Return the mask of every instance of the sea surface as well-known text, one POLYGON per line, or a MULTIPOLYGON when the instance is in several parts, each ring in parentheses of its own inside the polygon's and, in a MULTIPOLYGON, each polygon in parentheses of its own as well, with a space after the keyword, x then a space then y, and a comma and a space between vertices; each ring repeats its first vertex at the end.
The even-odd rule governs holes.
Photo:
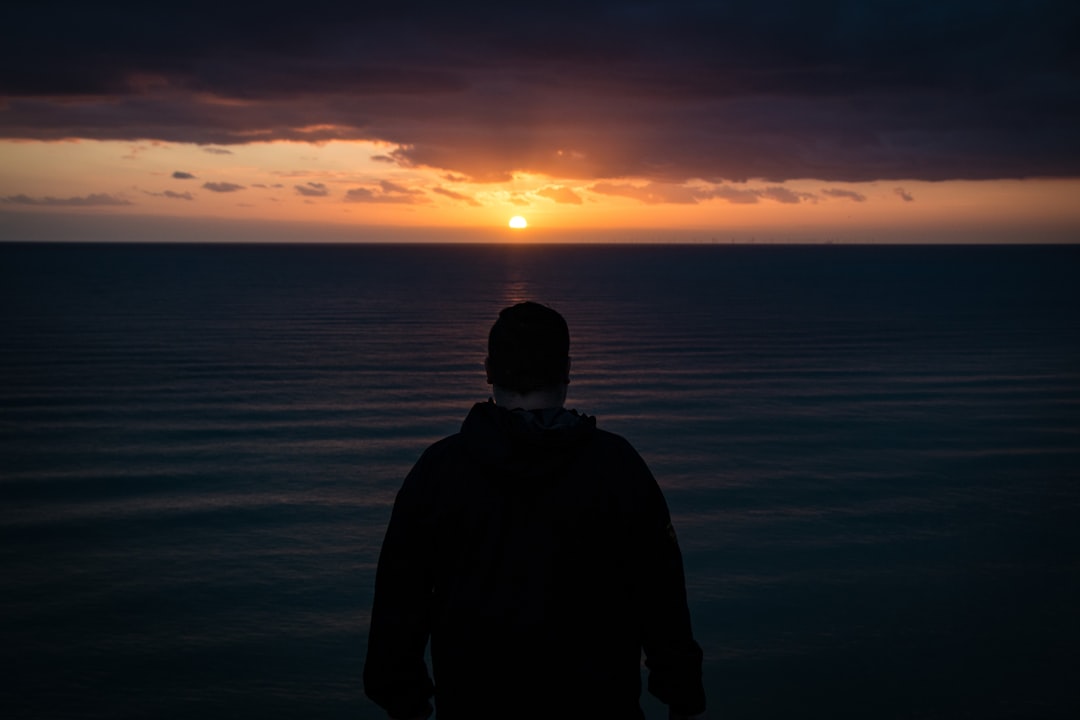
MULTIPOLYGON (((573 373, 568 403, 636 445, 664 489, 683 548, 694 629, 704 650, 711 719, 1080 718, 1080 246, 928 246, 60 245, 7 243, 0 253, 0 718, 382 718, 362 694, 361 676, 376 556, 397 487, 424 446, 457 429, 471 403, 489 397, 482 370, 486 333, 501 307, 530 298, 562 311, 571 326, 573 373)), ((663 707, 645 695, 649 720, 666 719, 663 707)))

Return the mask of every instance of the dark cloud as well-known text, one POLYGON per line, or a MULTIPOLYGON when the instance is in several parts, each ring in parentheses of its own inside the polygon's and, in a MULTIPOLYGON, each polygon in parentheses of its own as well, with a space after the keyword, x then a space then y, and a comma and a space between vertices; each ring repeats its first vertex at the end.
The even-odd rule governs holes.
POLYGON ((465 202, 471 206, 480 208, 481 204, 473 198, 463 194, 440 187, 436 187, 432 189, 433 193, 439 194, 452 199, 465 202))
POLYGON ((794 191, 781 187, 768 187, 760 191, 761 196, 767 198, 786 204, 797 204, 801 202, 816 202, 817 198, 813 194, 794 191))
POLYGON ((309 182, 305 185, 295 185, 294 187, 297 193, 306 197, 325 197, 329 195, 329 190, 326 185, 322 183, 309 182))
POLYGON ((811 193, 800 192, 777 186, 762 188, 737 188, 727 185, 695 186, 667 183, 650 183, 643 186, 614 183, 598 183, 589 188, 590 191, 600 194, 632 198, 647 204, 694 204, 706 200, 719 199, 735 204, 754 204, 763 199, 767 199, 786 204, 795 204, 803 202, 817 202, 818 197, 811 193))
POLYGON ((896 187, 898 188, 894 188, 894 193, 901 198, 904 202, 913 202, 915 199, 911 194, 901 187, 896 187))
POLYGON ((723 199, 732 204, 754 204, 758 202, 761 196, 760 192, 756 190, 741 188, 734 188, 730 186, 719 186, 708 191, 711 198, 723 199))
POLYGON ((696 204, 702 195, 696 190, 682 185, 653 183, 643 186, 612 183, 598 183, 589 188, 592 192, 600 194, 633 198, 647 204, 696 204))
POLYGON ((195 179, 196 176, 190 173, 182 171, 176 171, 172 174, 172 178, 177 179, 195 179))
POLYGON ((200 143, 211 153, 254 140, 369 139, 397 147, 374 158, 404 166, 429 166, 478 181, 505 180, 522 171, 601 182, 626 176, 674 186, 693 178, 708 181, 818 179, 827 182, 1080 175, 1080 4, 1059 0, 991 4, 982 0, 854 2, 688 3, 581 0, 491 11, 488 3, 424 3, 339 6, 331 13, 264 12, 254 19, 245 5, 195 3, 182 17, 145 5, 102 7, 89 14, 81 4, 43 1, 7 8, 4 22, 21 30, 0 43, 0 137, 54 139, 71 137, 200 143), (137 29, 156 26, 153 36, 137 29))
POLYGON ((28 196, 24 194, 2 197, 0 201, 13 204, 58 207, 120 206, 133 204, 129 201, 109 194, 97 193, 85 196, 77 197, 60 198, 48 196, 37 198, 28 196))
POLYGON ((208 147, 203 149, 206 153, 218 155, 231 155, 234 153, 232 151, 224 148, 208 147))
POLYGON ((205 182, 202 187, 208 190, 219 193, 224 193, 233 192, 245 189, 245 187, 241 185, 229 182, 205 182))
POLYGON ((558 203, 571 204, 583 204, 582 198, 569 188, 560 186, 548 186, 536 191, 536 194, 554 201, 558 203))
POLYGON ((420 204, 430 202, 429 198, 423 197, 423 191, 406 189, 386 181, 381 181, 379 191, 364 187, 347 190, 344 200, 349 202, 364 203, 420 204))
POLYGON ((389 194, 414 195, 423 195, 423 191, 418 189, 410 189, 395 183, 384 180, 379 183, 382 193, 389 194))
POLYGON ((864 202, 866 199, 865 195, 858 192, 833 188, 822 189, 822 194, 828 197, 849 199, 855 202, 864 202))
POLYGON ((146 191, 146 194, 157 197, 164 197, 170 199, 177 199, 190 201, 194 200, 194 196, 189 192, 178 193, 170 190, 159 193, 146 191))

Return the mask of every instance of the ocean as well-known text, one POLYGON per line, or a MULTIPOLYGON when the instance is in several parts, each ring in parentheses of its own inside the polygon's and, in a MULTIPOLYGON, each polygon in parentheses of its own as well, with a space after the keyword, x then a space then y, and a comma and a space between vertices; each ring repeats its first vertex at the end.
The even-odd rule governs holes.
MULTIPOLYGON (((663 487, 683 549, 694 630, 703 648, 710 717, 715 719, 1074 718, 1080 710, 1080 246, 462 245, 19 244, 0 244, 0 716, 7 718, 382 718, 362 692, 361 674, 375 563, 395 491, 425 445, 456 430, 471 404, 488 398, 482 367, 487 331, 501 307, 530 298, 560 309, 571 327, 573 371, 568 403, 634 443, 663 487)), ((667 715, 647 694, 642 701, 650 720, 667 715)))

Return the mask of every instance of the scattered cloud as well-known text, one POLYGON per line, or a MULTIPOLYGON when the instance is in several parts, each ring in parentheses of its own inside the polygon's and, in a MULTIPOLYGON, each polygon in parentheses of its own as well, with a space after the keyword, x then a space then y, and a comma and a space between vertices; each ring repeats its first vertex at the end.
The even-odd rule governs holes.
POLYGON ((583 204, 582 198, 569 188, 562 186, 548 186, 536 191, 536 194, 554 201, 558 203, 569 204, 583 204))
POLYGON ((205 182, 202 187, 208 190, 219 193, 224 193, 233 192, 245 189, 245 186, 229 182, 205 182))
POLYGON ((374 155, 376 156, 371 156, 371 160, 378 162, 392 164, 396 164, 395 159, 389 156, 385 155, 374 155))
POLYGON ((645 204, 696 204, 702 201, 718 199, 735 204, 754 204, 766 199, 785 204, 795 204, 803 202, 817 202, 817 197, 812 193, 794 191, 780 186, 772 186, 760 189, 750 188, 735 188, 728 185, 697 186, 667 183, 650 183, 643 186, 621 183, 596 183, 588 189, 599 194, 625 197, 635 199, 645 204))
POLYGON ((0 201, 7 203, 39 206, 62 207, 118 206, 133 205, 130 201, 113 195, 102 193, 95 193, 85 196, 77 197, 59 198, 50 196, 42 197, 31 197, 24 194, 2 197, 0 201))
POLYGON ((849 199, 855 202, 866 202, 866 196, 858 192, 848 190, 833 188, 828 188, 821 191, 823 195, 835 198, 844 198, 849 199))
POLYGON ((203 151, 210 154, 219 155, 232 155, 233 153, 231 150, 223 148, 215 147, 204 147, 203 151))
POLYGON ((733 204, 754 204, 760 201, 761 191, 743 188, 735 188, 728 185, 721 185, 713 188, 709 192, 709 197, 721 199, 733 204))
POLYGON ((761 196, 767 198, 786 204, 797 204, 801 202, 816 202, 817 198, 814 194, 810 193, 792 191, 790 189, 777 186, 771 186, 760 191, 761 196))
POLYGON ((900 197, 903 201, 908 202, 912 202, 916 199, 911 194, 901 187, 894 188, 894 193, 900 197))
POLYGON ((387 191, 386 186, 393 188, 400 187, 383 180, 378 191, 364 187, 347 190, 344 199, 348 202, 363 203, 417 204, 431 202, 423 196, 423 192, 418 190, 404 190, 400 192, 393 190, 387 191))
POLYGON ((195 175, 191 173, 182 171, 176 171, 172 173, 172 178, 184 180, 189 179, 196 179, 195 175))
POLYGON ((161 193, 145 191, 147 195, 158 197, 162 197, 170 199, 175 199, 191 201, 194 200, 194 196, 189 192, 178 193, 170 190, 166 190, 161 193))
POLYGON ((700 195, 697 191, 684 185, 657 183, 650 183, 644 186, 604 182, 596 184, 589 188, 594 193, 632 198, 647 204, 696 204, 700 195))
POLYGON ((394 198, 387 198, 377 194, 369 188, 357 188, 346 191, 345 198, 346 202, 367 203, 390 202, 411 202, 410 198, 404 198, 400 197, 394 198))
POLYGON ((465 202, 472 207, 479 207, 482 205, 473 198, 463 194, 440 187, 436 187, 432 189, 433 193, 439 194, 452 199, 465 202))
POLYGON ((414 195, 423 195, 423 191, 418 189, 410 189, 398 184, 384 180, 383 179, 379 184, 383 192, 389 194, 414 195))
POLYGON ((329 190, 324 183, 309 182, 305 185, 295 185, 294 187, 297 193, 306 197, 325 197, 329 195, 329 190))

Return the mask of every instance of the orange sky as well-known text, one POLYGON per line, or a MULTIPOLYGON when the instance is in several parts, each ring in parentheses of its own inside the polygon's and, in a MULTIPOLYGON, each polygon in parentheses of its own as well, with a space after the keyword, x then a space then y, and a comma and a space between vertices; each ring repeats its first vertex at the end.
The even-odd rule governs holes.
POLYGON ((1056 242, 1080 240, 1080 180, 891 181, 843 183, 814 180, 664 183, 632 177, 579 179, 516 172, 508 182, 477 182, 437 169, 403 166, 390 160, 394 146, 366 141, 252 143, 217 147, 182 143, 78 140, 74 141, 0 141, 0 239, 80 239, 80 229, 108 220, 133 219, 143 235, 155 219, 163 223, 225 221, 278 224, 277 239, 308 239, 367 239, 362 230, 370 226, 421 228, 479 228, 478 239, 635 239, 707 241, 837 241, 864 242, 928 241, 1056 242), (528 230, 502 232, 513 214, 528 218, 528 230))

